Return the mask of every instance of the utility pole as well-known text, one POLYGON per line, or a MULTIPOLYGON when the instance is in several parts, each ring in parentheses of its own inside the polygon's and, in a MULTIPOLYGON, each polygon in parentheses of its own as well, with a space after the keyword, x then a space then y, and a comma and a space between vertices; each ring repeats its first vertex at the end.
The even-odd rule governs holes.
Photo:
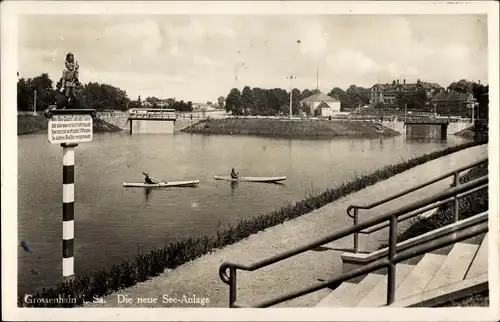
POLYGON ((292 99, 293 101, 292 93, 293 91, 292 80, 296 78, 292 76, 294 75, 290 75, 290 77, 286 77, 290 79, 290 99, 289 114, 289 118, 291 119, 293 114, 292 109, 292 99))
POLYGON ((472 115, 471 120, 473 124, 474 122, 474 113, 475 107, 473 102, 471 108, 472 106, 472 115))
POLYGON ((35 117, 36 113, 36 103, 37 93, 35 88, 34 93, 34 110, 33 114, 35 117))

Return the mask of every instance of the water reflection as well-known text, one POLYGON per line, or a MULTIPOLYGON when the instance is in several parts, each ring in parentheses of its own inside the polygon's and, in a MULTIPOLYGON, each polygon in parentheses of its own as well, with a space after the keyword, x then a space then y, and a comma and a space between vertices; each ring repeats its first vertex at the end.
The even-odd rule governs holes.
POLYGON ((234 192, 235 194, 237 187, 238 189, 239 182, 235 181, 232 181, 230 182, 232 195, 234 195, 234 192))
POLYGON ((150 195, 152 190, 152 187, 146 187, 144 190, 145 202, 148 202, 149 200, 150 195))
POLYGON ((447 138, 422 138, 416 138, 406 137, 406 140, 404 140, 408 143, 431 143, 446 144, 447 142, 447 138))

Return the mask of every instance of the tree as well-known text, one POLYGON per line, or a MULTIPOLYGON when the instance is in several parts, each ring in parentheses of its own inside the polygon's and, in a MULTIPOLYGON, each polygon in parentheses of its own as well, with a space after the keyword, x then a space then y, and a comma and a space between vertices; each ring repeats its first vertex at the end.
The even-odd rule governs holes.
POLYGON ((328 96, 335 98, 341 102, 341 110, 350 109, 354 108, 356 104, 345 91, 338 87, 334 87, 328 94, 328 96))
POLYGON ((301 94, 300 97, 301 100, 311 96, 312 95, 313 95, 311 91, 308 89, 304 89, 301 94))
POLYGON ((299 89, 294 88, 292 91, 292 112, 294 115, 298 115, 300 112, 299 103, 301 99, 301 93, 299 89))
POLYGON ((396 98, 395 103, 398 107, 398 108, 403 109, 408 102, 407 95, 406 96, 404 92, 399 92, 396 94, 396 98))
POLYGON ((269 107, 265 90, 260 88, 254 88, 252 89, 254 100, 254 113, 258 115, 269 115, 269 107))
POLYGON ((448 87, 448 90, 452 90, 461 93, 471 93, 472 91, 472 83, 469 81, 465 79, 461 79, 460 81, 451 83, 448 87))
POLYGON ((346 91, 346 93, 349 97, 350 101, 354 102, 355 105, 364 105, 369 103, 370 99, 369 90, 365 88, 356 86, 357 85, 351 85, 346 91))
POLYGON ((217 102, 218 100, 218 106, 220 109, 224 109, 225 105, 225 100, 224 96, 219 96, 217 102))
POLYGON ((240 115, 242 114, 241 103, 241 95, 240 91, 236 88, 233 88, 228 95, 226 99, 225 106, 226 112, 232 112, 233 115, 240 115))
POLYGON ((289 113, 289 99, 289 93, 283 89, 275 88, 273 89, 266 90, 266 94, 268 105, 269 115, 277 115, 280 113, 285 114, 285 115, 289 113))
POLYGON ((471 85, 471 92, 476 100, 477 101, 479 102, 481 100, 481 96, 489 91, 489 86, 484 86, 484 85, 473 82, 471 85))
POLYGON ((33 97, 34 93, 32 92, 30 84, 30 80, 22 78, 18 80, 17 89, 17 106, 18 110, 27 111, 33 110, 33 97))
POLYGON ((422 110, 426 107, 428 99, 427 100, 427 95, 425 91, 426 90, 420 89, 413 93, 414 100, 413 101, 413 108, 416 109, 422 110))
POLYGON ((251 89, 249 86, 245 86, 243 89, 241 96, 241 106, 243 110, 243 115, 253 114, 253 112, 255 104, 255 98, 251 89))

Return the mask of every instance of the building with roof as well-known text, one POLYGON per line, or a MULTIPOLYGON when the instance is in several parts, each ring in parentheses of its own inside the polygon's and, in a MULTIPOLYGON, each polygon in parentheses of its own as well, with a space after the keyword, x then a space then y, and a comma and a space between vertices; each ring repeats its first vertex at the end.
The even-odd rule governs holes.
POLYGON ((340 101, 321 92, 312 95, 299 101, 299 105, 305 109, 308 115, 327 116, 331 116, 335 113, 340 111, 341 103, 340 101))
POLYGON ((446 90, 437 94, 432 98, 431 103, 435 113, 442 115, 449 115, 469 117, 472 113, 471 109, 476 107, 477 101, 471 93, 462 93, 451 90, 446 90))
POLYGON ((443 90, 443 87, 436 83, 421 82, 419 78, 416 83, 407 83, 405 78, 401 84, 399 80, 394 80, 390 85, 389 83, 383 84, 376 84, 371 87, 370 92, 370 102, 373 107, 378 103, 382 103, 390 105, 396 104, 396 101, 399 93, 406 93, 415 92, 420 90, 424 90, 428 99, 432 98, 435 94, 443 90))

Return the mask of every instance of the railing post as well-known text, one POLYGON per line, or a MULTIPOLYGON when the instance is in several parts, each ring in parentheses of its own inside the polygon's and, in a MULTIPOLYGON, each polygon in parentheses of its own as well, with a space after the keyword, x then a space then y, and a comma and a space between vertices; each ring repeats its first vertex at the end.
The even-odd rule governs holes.
MULTIPOLYGON (((359 251, 359 233, 356 231, 353 236, 354 240, 353 243, 354 241, 353 249, 354 247, 354 253, 358 253, 359 251)), ((354 208, 354 218, 353 216, 354 221, 354 225, 357 225, 358 223, 358 208, 354 208)))
MULTIPOLYGON (((454 214, 454 221, 455 223, 458 222, 459 218, 459 200, 457 195, 455 195, 454 198, 454 204, 453 208, 454 214)), ((454 175, 454 187, 458 187, 459 185, 459 172, 455 172, 454 175)))
POLYGON ((395 292, 396 266, 394 262, 394 257, 396 253, 397 243, 397 218, 393 215, 390 220, 389 239, 389 245, 388 258, 389 262, 388 269, 388 273, 387 296, 387 306, 393 303, 395 299, 395 292))
POLYGON ((236 287, 237 283, 236 268, 232 267, 230 267, 230 273, 229 277, 230 281, 230 287, 229 302, 229 306, 231 309, 236 301, 237 293, 236 294, 237 290, 236 287))

